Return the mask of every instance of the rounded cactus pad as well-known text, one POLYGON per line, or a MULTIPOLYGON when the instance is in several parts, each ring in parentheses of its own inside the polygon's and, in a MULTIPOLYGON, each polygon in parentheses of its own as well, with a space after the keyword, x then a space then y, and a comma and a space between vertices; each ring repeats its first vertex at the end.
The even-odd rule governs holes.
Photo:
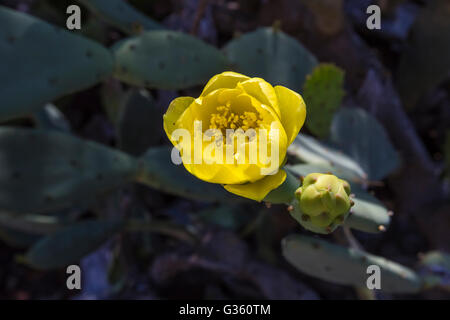
POLYGON ((345 95, 344 84, 345 74, 343 70, 332 64, 323 63, 314 68, 312 73, 307 76, 302 93, 308 108, 308 117, 306 123, 307 127, 312 133, 320 138, 327 138, 330 133, 330 128, 335 114, 341 105, 345 95))

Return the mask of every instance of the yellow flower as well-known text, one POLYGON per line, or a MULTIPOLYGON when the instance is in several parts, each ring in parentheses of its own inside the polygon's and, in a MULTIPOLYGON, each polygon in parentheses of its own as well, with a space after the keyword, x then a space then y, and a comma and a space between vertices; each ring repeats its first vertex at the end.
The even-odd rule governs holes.
POLYGON ((288 145, 295 139, 305 120, 306 108, 302 97, 295 92, 282 86, 273 86, 260 78, 251 78, 235 72, 223 72, 210 79, 197 99, 190 97, 180 97, 173 100, 164 116, 164 128, 167 135, 180 152, 184 167, 196 177, 207 182, 222 184, 226 190, 235 194, 258 201, 262 201, 268 193, 282 184, 286 178, 286 172, 279 168, 284 164, 288 145))

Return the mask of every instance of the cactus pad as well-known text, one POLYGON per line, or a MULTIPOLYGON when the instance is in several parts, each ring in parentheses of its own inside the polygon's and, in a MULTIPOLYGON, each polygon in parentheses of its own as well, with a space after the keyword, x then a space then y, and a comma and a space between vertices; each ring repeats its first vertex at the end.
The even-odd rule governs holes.
POLYGON ((367 174, 370 180, 379 180, 384 178, 399 166, 399 157, 396 151, 392 145, 384 128, 374 117, 364 110, 360 108, 343 108, 336 113, 333 121, 331 131, 331 140, 336 144, 347 154, 357 161, 362 167, 367 174))
POLYGON ((137 161, 128 155, 93 142, 85 141, 64 133, 30 129, 0 128, 0 166, 5 169, 0 173, 0 209, 16 213, 39 213, 66 208, 76 204, 84 205, 86 201, 91 201, 105 192, 132 180, 137 169, 137 161))
POLYGON ((312 74, 308 75, 304 86, 302 94, 308 109, 308 115, 306 125, 310 131, 319 137, 324 138, 328 137, 332 120, 335 112, 340 106, 345 92, 343 88, 344 82, 344 71, 341 69, 331 64, 320 64, 313 70, 312 74))
POLYGON ((51 235, 44 237, 31 247, 24 257, 24 262, 34 268, 42 270, 46 270, 65 267, 77 262, 86 255, 98 248, 102 244, 116 233, 121 230, 123 224, 119 221, 110 221, 92 220, 77 223, 67 227, 51 235))
MULTIPOLYGON (((344 171, 346 172, 345 177, 348 178, 352 177, 351 180, 363 180, 367 179, 367 175, 361 167, 356 161, 339 150, 321 142, 310 136, 300 133, 295 139, 293 143, 288 148, 288 153, 303 162, 310 164, 317 165, 330 166, 336 168, 336 170, 344 171)), ((343 172, 340 172, 336 175, 339 175, 343 172)), ((326 170, 330 172, 334 170, 326 170)))
POLYGON ((260 77, 274 85, 283 85, 299 93, 307 76, 317 64, 316 58, 298 41, 279 30, 271 28, 262 28, 253 32, 243 35, 228 43, 223 50, 230 62, 233 70, 254 77, 260 77))
POLYGON ((379 267, 381 272, 381 290, 393 293, 416 293, 421 290, 422 286, 421 278, 413 271, 403 266, 389 260, 354 249, 332 244, 322 240, 305 236, 295 235, 290 235, 283 239, 282 244, 282 249, 284 257, 296 268, 300 271, 312 276, 334 283, 362 287, 366 287, 366 282, 369 276, 367 272, 367 267, 371 265, 375 265, 379 267))
POLYGON ((149 31, 135 37, 123 40, 114 46, 113 50, 116 62, 115 76, 122 81, 135 85, 163 89, 181 89, 204 83, 214 75, 226 70, 226 60, 223 54, 217 49, 192 36, 178 32, 170 31, 149 31))
POLYGON ((163 29, 163 26, 140 12, 125 1, 121 0, 77 0, 88 8, 88 9, 108 23, 116 27, 126 34, 138 34, 145 30, 152 30, 163 29))
POLYGON ((92 41, 51 25, 34 17, 0 6, 0 74, 7 75, 0 79, 0 95, 2 99, 2 104, 0 108, 0 119, 3 120, 23 115, 42 107, 47 103, 70 93, 87 88, 99 82, 112 73, 113 65, 112 56, 107 49, 92 41))

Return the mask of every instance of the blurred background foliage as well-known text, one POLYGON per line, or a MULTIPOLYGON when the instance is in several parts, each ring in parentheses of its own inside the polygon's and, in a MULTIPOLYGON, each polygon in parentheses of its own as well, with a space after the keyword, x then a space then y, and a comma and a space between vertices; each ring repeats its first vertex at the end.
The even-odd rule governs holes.
POLYGON ((449 198, 450 146, 450 6, 447 0, 128 0, 0 0, 0 94, 2 101, 0 108, 0 262, 0 298, 21 299, 94 298, 156 299, 161 298, 374 299, 438 299, 449 298, 450 207, 449 198), (220 186, 205 184, 169 162, 169 145, 162 128, 162 116, 171 100, 179 96, 197 96, 210 76, 225 70, 233 70, 291 88, 304 96, 308 110, 306 125, 289 150, 288 171, 298 178, 312 172, 331 172, 349 181, 356 196, 354 209, 345 226, 328 235, 316 235, 300 227, 282 205, 254 203, 225 192, 220 186), (373 294, 360 289, 366 264, 379 263, 387 280, 384 289, 373 294), (67 291, 65 265, 79 262, 83 271, 82 292, 67 291), (66 7, 75 3, 82 7, 82 29, 66 32, 66 7), (377 3, 382 9, 382 30, 366 29, 366 7, 377 3))

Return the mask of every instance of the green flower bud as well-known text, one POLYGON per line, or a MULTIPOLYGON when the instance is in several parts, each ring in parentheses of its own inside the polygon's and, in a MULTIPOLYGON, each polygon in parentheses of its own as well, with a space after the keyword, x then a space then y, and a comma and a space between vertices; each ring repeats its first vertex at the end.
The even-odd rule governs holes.
POLYGON ((337 226, 345 221, 353 202, 350 198, 350 186, 348 182, 337 177, 331 174, 311 173, 304 178, 302 186, 295 191, 296 200, 294 204, 294 211, 293 216, 306 228, 315 232, 328 233, 334 230, 337 226))

